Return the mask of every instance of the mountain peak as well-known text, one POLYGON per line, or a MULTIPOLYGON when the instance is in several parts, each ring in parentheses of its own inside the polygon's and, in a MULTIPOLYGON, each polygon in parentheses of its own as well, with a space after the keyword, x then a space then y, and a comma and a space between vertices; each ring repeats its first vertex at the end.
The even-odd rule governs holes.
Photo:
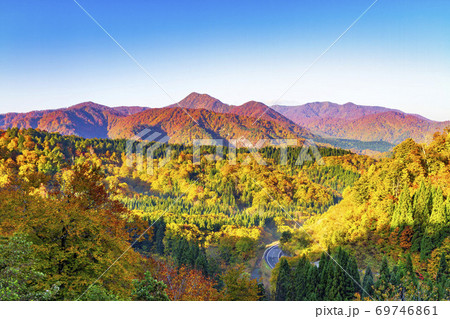
POLYGON ((203 93, 192 92, 182 100, 181 99, 180 103, 185 102, 193 103, 198 102, 214 102, 219 101, 219 100, 207 94, 203 93))
POLYGON ((204 99, 202 98, 217 100, 217 99, 205 93, 192 92, 192 93, 185 97, 185 99, 195 99, 199 98, 204 99))
POLYGON ((68 109, 79 109, 87 107, 89 108, 100 109, 109 109, 109 107, 104 105, 98 104, 91 101, 87 101, 85 102, 79 103, 69 107, 68 109))
POLYGON ((243 107, 259 107, 265 109, 269 108, 266 104, 256 101, 252 100, 250 101, 245 103, 240 106, 243 107))
MULTIPOLYGON (((228 111, 229 107, 228 105, 223 103, 219 100, 207 94, 203 94, 195 92, 192 92, 186 97, 177 104, 183 108, 198 109, 206 109, 215 112, 223 113, 228 111)), ((174 106, 176 105, 171 105, 174 106)))

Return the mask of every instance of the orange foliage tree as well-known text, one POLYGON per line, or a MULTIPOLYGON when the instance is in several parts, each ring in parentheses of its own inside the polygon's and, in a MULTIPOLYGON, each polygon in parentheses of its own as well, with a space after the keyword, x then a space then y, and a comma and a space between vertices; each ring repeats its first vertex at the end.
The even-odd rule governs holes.
MULTIPOLYGON (((17 232, 26 234, 33 243, 38 257, 36 268, 47 276, 42 284, 44 289, 54 285, 60 287, 56 299, 76 299, 129 247, 133 234, 143 230, 139 221, 130 222, 131 214, 118 202, 110 199, 103 182, 103 175, 99 167, 85 163, 64 171, 58 178, 54 179, 36 193, 27 183, 12 175, 14 181, 0 189, 0 235, 9 236, 17 232)), ((130 294, 132 287, 132 279, 136 278, 145 262, 139 255, 130 249, 97 283, 125 299, 130 294), (120 276, 121 280, 116 279, 120 276)))
POLYGON ((171 262, 165 262, 157 261, 155 267, 155 277, 167 285, 166 292, 170 300, 175 301, 215 301, 219 300, 219 293, 214 287, 214 282, 203 275, 201 271, 183 266, 178 268, 171 262))

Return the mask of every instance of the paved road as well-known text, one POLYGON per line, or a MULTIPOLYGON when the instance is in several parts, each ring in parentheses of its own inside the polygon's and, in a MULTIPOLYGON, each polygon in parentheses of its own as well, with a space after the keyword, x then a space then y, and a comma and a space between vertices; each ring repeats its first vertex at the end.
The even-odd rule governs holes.
POLYGON ((271 269, 273 269, 278 262, 281 257, 285 255, 278 245, 275 245, 270 247, 265 251, 264 256, 264 258, 266 262, 271 269))

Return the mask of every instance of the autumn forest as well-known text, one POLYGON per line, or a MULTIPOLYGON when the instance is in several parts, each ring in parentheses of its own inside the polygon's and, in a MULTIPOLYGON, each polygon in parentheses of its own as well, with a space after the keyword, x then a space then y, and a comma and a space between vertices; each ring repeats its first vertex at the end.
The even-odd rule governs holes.
POLYGON ((125 139, 90 139, 33 129, 8 128, 0 133, 0 300, 345 300, 448 300, 450 296, 449 256, 450 244, 450 130, 436 133, 430 143, 420 145, 409 138, 381 157, 372 157, 337 148, 318 146, 318 153, 308 149, 308 160, 300 165, 296 162, 302 147, 288 147, 286 165, 280 165, 281 149, 273 146, 259 148, 260 160, 246 148, 238 148, 234 161, 230 161, 231 151, 225 146, 223 159, 211 158, 216 151, 214 146, 202 146, 200 163, 195 163, 191 145, 170 144, 170 157, 166 158, 168 145, 161 146, 151 161, 145 160, 141 167, 127 157, 125 139), (266 249, 274 244, 280 247, 284 255, 272 270, 264 259, 266 249))

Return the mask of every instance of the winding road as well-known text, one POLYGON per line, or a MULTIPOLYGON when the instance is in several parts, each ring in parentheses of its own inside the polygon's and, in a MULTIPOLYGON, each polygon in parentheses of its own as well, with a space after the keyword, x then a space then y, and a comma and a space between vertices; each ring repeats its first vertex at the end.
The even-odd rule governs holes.
POLYGON ((273 269, 278 262, 281 257, 285 255, 281 249, 279 248, 278 244, 268 248, 264 253, 264 259, 268 266, 272 269, 273 269))

